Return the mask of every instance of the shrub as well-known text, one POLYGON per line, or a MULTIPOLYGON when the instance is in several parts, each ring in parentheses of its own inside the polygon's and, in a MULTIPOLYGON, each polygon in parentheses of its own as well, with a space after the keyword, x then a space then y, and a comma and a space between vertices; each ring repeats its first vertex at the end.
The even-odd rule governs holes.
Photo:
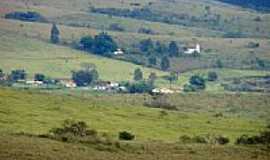
POLYGON ((37 74, 36 73, 34 77, 35 81, 45 81, 45 77, 46 79, 45 75, 38 73, 37 74))
POLYGON ((194 75, 190 78, 189 82, 191 86, 190 87, 191 90, 196 90, 194 91, 199 90, 205 89, 206 86, 204 78, 198 75, 194 75))
POLYGON ((158 96, 153 96, 153 98, 150 102, 143 104, 146 106, 154 108, 160 108, 170 110, 178 110, 176 106, 170 102, 170 101, 166 95, 156 95, 158 96))
POLYGON ((192 141, 196 143, 200 143, 207 144, 208 142, 207 138, 202 136, 196 136, 192 138, 192 141))
POLYGON ((152 34, 152 35, 156 33, 152 30, 148 28, 139 28, 138 33, 148 34, 152 34))
POLYGON ((133 135, 133 134, 126 131, 121 131, 123 132, 119 132, 119 140, 134 140, 135 139, 135 135, 133 135))
POLYGON ((192 143, 192 138, 186 135, 184 135, 179 138, 179 139, 181 143, 192 143))
POLYGON ((230 142, 229 138, 222 136, 219 136, 215 137, 216 144, 217 143, 221 145, 224 145, 229 143, 230 142))
POLYGON ((124 27, 117 23, 114 23, 110 25, 109 28, 110 30, 122 32, 123 31, 125 31, 125 28, 124 27))
POLYGON ((218 76, 216 72, 209 72, 208 75, 208 81, 216 81, 218 78, 218 76))
POLYGON ((246 145, 252 145, 259 144, 270 145, 270 131, 265 131, 261 132, 259 135, 251 136, 243 135, 238 138, 237 137, 236 144, 241 145, 239 144, 246 145))
POLYGON ((255 42, 249 42, 247 46, 249 48, 257 48, 261 45, 259 43, 255 42))

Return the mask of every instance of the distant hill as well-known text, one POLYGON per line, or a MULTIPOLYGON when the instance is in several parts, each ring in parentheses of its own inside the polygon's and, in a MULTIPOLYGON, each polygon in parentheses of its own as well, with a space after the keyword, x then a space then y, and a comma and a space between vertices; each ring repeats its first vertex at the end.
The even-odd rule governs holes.
POLYGON ((237 5, 244 7, 255 9, 255 10, 266 11, 270 12, 270 1, 268 0, 219 0, 217 1, 221 1, 223 2, 232 4, 237 5))

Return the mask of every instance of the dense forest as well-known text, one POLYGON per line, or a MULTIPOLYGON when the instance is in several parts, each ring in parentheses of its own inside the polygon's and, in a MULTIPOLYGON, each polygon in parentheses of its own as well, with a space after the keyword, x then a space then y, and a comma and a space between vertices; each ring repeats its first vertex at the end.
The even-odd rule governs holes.
POLYGON ((268 0, 219 0, 217 1, 221 1, 223 2, 232 4, 237 5, 244 7, 246 7, 262 11, 268 11, 269 13, 270 9, 270 1, 268 0))

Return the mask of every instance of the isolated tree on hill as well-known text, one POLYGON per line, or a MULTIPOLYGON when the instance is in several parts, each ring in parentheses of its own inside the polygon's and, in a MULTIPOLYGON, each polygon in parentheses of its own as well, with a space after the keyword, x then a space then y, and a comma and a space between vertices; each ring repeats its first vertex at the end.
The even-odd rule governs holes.
POLYGON ((179 56, 179 48, 176 42, 175 41, 171 41, 169 45, 169 49, 168 50, 170 58, 171 57, 175 57, 179 56))
POLYGON ((143 79, 143 74, 140 68, 137 68, 134 72, 134 79, 135 81, 139 81, 143 79))
POLYGON ((51 42, 55 44, 59 43, 60 40, 59 35, 60 37, 60 32, 56 25, 57 24, 53 24, 51 30, 51 34, 50 38, 51 42))
POLYGON ((168 58, 167 57, 163 57, 161 61, 161 69, 165 71, 166 70, 170 68, 170 62, 168 58))

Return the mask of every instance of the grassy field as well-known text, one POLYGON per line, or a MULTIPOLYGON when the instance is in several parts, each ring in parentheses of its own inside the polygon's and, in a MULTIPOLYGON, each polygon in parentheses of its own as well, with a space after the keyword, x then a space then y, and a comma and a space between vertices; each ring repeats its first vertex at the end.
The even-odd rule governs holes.
POLYGON ((234 96, 221 94, 217 95, 200 94, 196 95, 179 95, 175 97, 171 97, 170 101, 178 107, 180 111, 165 111, 169 114, 163 116, 161 110, 148 108, 143 106, 144 102, 148 102, 150 97, 146 96, 114 95, 94 95, 82 92, 74 95, 74 93, 62 94, 51 92, 40 93, 37 91, 24 91, 5 89, 1 89, 0 108, 1 120, 0 124, 1 132, 8 133, 14 133, 23 132, 35 134, 42 134, 47 133, 50 129, 61 125, 65 119, 83 120, 88 123, 91 127, 99 131, 109 133, 112 137, 116 138, 119 131, 126 130, 130 131, 136 134, 137 140, 142 141, 150 140, 177 141, 181 135, 196 135, 215 134, 228 136, 232 142, 239 136, 243 134, 255 135, 265 126, 266 115, 269 114, 269 109, 266 105, 270 103, 267 96, 259 95, 241 95, 237 98, 234 96), (219 113, 224 113, 223 117, 218 118, 213 115, 219 113))
POLYGON ((6 88, 0 88, 0 157, 7 160, 16 159, 24 160, 29 159, 63 159, 150 159, 190 159, 199 160, 214 159, 227 160, 231 159, 248 160, 254 159, 267 160, 270 156, 268 151, 258 146, 251 147, 234 145, 235 139, 243 134, 251 135, 255 135, 263 130, 269 120, 268 116, 270 112, 268 105, 270 103, 267 95, 255 94, 242 94, 238 95, 222 94, 194 94, 176 95, 169 97, 171 103, 177 105, 178 111, 168 111, 160 109, 154 109, 143 106, 144 102, 148 101, 150 97, 146 95, 127 95, 95 94, 87 92, 78 91, 62 90, 57 91, 21 90, 6 88), (34 136, 26 136, 29 134, 36 135, 48 133, 50 129, 61 126, 65 119, 80 120, 85 121, 92 129, 96 129, 101 133, 105 133, 114 140, 117 140, 117 133, 124 130, 136 134, 136 140, 132 142, 120 142, 120 146, 126 150, 118 149, 112 151, 97 145, 91 145, 80 143, 67 143, 41 138, 34 136), (193 136, 206 134, 215 135, 222 135, 230 138, 230 144, 225 146, 205 144, 183 144, 178 141, 180 136, 185 135, 193 136), (26 133, 23 135, 14 135, 14 133, 22 133, 26 133), (222 116, 218 117, 214 115, 222 113, 222 116))

